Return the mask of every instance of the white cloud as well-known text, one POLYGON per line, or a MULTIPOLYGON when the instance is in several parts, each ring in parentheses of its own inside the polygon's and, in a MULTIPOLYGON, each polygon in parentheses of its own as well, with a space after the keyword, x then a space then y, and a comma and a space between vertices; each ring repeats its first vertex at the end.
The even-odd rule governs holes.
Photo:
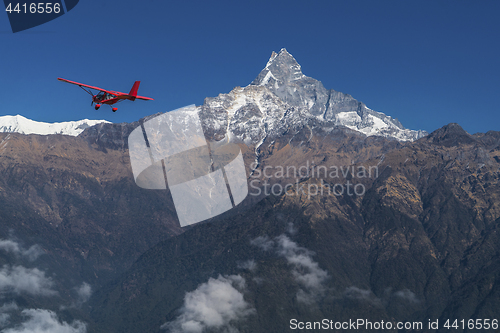
POLYGON ((261 284, 265 281, 263 278, 259 277, 255 277, 251 279, 256 283, 260 285, 261 284))
POLYGON ((87 302, 90 298, 92 294, 92 289, 91 285, 85 282, 83 282, 80 286, 72 288, 77 291, 76 292, 77 294, 77 298, 70 306, 62 305, 59 307, 59 310, 65 310, 69 308, 77 308, 81 307, 83 303, 87 302))
POLYGON ((10 314, 7 312, 18 310, 18 305, 14 302, 10 302, 12 303, 7 303, 2 305, 0 308, 0 328, 5 327, 8 323, 9 325, 10 314))
POLYGON ((408 289, 403 289, 405 290, 401 290, 394 293, 395 296, 400 298, 406 300, 411 303, 419 303, 420 301, 414 293, 408 289))
POLYGON ((252 240, 251 241, 251 245, 253 245, 261 248, 262 250, 267 251, 271 250, 274 246, 274 242, 271 240, 270 240, 268 236, 260 236, 252 240))
POLYGON ((21 266, 15 266, 11 267, 8 265, 4 265, 0 270, 0 292, 6 291, 9 292, 13 292, 17 294, 25 293, 33 295, 49 296, 56 295, 56 291, 52 289, 53 283, 52 279, 45 277, 45 273, 35 268, 32 269, 21 266))
POLYGON ((78 301, 79 303, 83 303, 87 302, 90 298, 92 294, 92 289, 90 285, 88 283, 84 282, 83 282, 81 286, 76 288, 76 289, 78 296, 78 301))
POLYGON ((8 323, 9 325, 10 314, 6 313, 0 313, 0 328, 5 327, 8 323))
POLYGON ((350 286, 352 287, 347 287, 344 292, 344 296, 349 297, 347 298, 362 299, 368 299, 373 296, 371 290, 359 288, 354 286, 350 286))
POLYGON ((375 295, 371 290, 359 288, 354 286, 353 286, 346 288, 343 294, 343 296, 347 298, 354 299, 370 303, 376 306, 382 306, 383 304, 382 300, 376 296, 375 295))
MULTIPOLYGON (((4 328, 0 333, 86 333, 86 325, 82 322, 77 320, 70 324, 66 322, 58 320, 56 313, 49 310, 37 309, 24 309, 19 313, 27 319, 24 322, 14 327, 6 328, 10 323, 11 312, 17 312, 21 310, 15 302, 0 305, 0 328, 4 328)), ((53 289, 55 284, 52 278, 46 276, 44 272, 36 268, 28 268, 18 265, 3 265, 0 269, 0 299, 10 293, 19 295, 26 294, 33 296, 53 296, 59 293, 53 289)), ((0 239, 0 251, 12 253, 18 258, 21 256, 31 261, 35 261, 39 256, 45 253, 39 245, 34 245, 26 249, 19 243, 11 239, 0 239)), ((92 292, 90 285, 84 283, 76 289, 80 302, 87 301, 92 292)))
POLYGON ((186 293, 184 300, 184 304, 180 311, 181 313, 174 321, 166 323, 160 327, 172 333, 201 333, 208 329, 215 329, 219 332, 233 333, 239 331, 232 325, 237 321, 244 319, 256 311, 245 301, 242 293, 245 288, 245 279, 239 275, 232 275, 227 277, 220 276, 216 279, 210 278, 208 282, 199 285, 197 289, 191 292, 186 293))
POLYGON ((37 309, 27 309, 20 312, 25 316, 29 317, 29 319, 15 328, 3 330, 2 333, 86 333, 86 325, 82 322, 77 320, 70 324, 66 322, 60 322, 55 313, 49 310, 37 309))
MULTIPOLYGON (((252 240, 251 244, 261 248, 266 251, 275 249, 277 254, 284 257, 293 268, 292 274, 297 282, 301 285, 301 289, 297 292, 297 300, 304 303, 309 304, 314 302, 325 292, 326 288, 324 284, 329 277, 328 273, 319 267, 318 263, 312 259, 314 252, 299 246, 284 234, 275 238, 275 241, 271 240, 266 236, 260 236, 252 240)), ((288 224, 290 233, 296 232, 292 224, 288 224)))
POLYGON ((0 239, 0 250, 12 253, 16 255, 21 255, 27 257, 31 261, 36 260, 40 255, 45 254, 43 250, 40 246, 36 244, 27 249, 23 248, 20 244, 12 240, 8 240, 0 239))
POLYGON ((14 302, 10 302, 12 303, 7 303, 2 305, 0 308, 0 313, 3 313, 18 310, 18 307, 16 303, 14 302))
POLYGON ((35 244, 28 249, 21 252, 22 255, 26 257, 31 261, 35 261, 38 257, 44 254, 45 254, 45 252, 39 245, 35 244))
POLYGON ((297 300, 304 303, 309 304, 315 301, 324 293, 325 289, 324 283, 329 277, 327 272, 319 267, 318 263, 312 259, 313 252, 305 248, 299 246, 285 235, 282 235, 276 238, 277 244, 277 253, 282 256, 294 267, 292 272, 295 279, 302 287, 297 294, 297 300))
POLYGON ((2 250, 8 252, 19 253, 20 251, 20 247, 18 243, 11 240, 8 240, 0 239, 0 250, 2 250))
POLYGON ((257 268, 257 265, 253 259, 249 260, 243 262, 240 262, 237 264, 237 268, 246 270, 253 271, 257 268))
POLYGON ((395 297, 399 298, 406 301, 410 303, 420 303, 420 301, 414 293, 408 289, 393 292, 391 288, 387 288, 382 298, 377 297, 371 290, 359 288, 355 286, 352 286, 345 289, 343 293, 343 297, 347 298, 360 300, 371 303, 377 306, 381 306, 386 305, 389 299, 395 297))
POLYGON ((297 230, 292 222, 290 222, 287 224, 286 231, 291 235, 295 235, 297 232, 297 230))

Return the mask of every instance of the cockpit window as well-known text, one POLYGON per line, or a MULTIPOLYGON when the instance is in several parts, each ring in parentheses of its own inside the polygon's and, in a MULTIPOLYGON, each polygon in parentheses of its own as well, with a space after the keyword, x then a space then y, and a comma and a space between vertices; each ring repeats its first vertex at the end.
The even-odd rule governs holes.
POLYGON ((113 98, 114 96, 108 93, 104 92, 100 91, 102 92, 99 92, 96 96, 98 99, 102 101, 103 100, 107 100, 113 98))

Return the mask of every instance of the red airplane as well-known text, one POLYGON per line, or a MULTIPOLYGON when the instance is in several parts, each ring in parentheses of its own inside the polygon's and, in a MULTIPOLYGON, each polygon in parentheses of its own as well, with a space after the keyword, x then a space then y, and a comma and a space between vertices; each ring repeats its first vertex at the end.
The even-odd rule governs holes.
MULTIPOLYGON (((98 110, 102 104, 107 104, 111 106, 116 103, 120 102, 124 100, 129 100, 134 101, 135 99, 148 100, 153 100, 153 98, 145 97, 141 96, 137 96, 137 92, 141 81, 135 81, 134 85, 128 94, 120 92, 106 90, 104 89, 76 82, 60 78, 57 80, 77 85, 80 87, 92 96, 92 101, 91 106, 95 103, 95 110, 98 110), (99 91, 95 96, 90 89, 93 89, 99 91), (90 88, 88 90, 84 88, 90 88)), ((117 108, 113 106, 112 111, 116 113, 117 108)))

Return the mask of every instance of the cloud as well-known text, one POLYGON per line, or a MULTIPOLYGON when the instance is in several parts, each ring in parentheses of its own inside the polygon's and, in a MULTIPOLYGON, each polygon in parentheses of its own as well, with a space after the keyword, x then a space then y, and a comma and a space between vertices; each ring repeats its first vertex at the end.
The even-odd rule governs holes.
POLYGON ((82 304, 88 301, 93 293, 91 285, 85 282, 83 282, 80 286, 72 288, 76 291, 77 295, 77 299, 68 306, 62 304, 59 308, 59 310, 65 310, 71 308, 78 308, 82 306, 82 304))
POLYGON ((84 282, 83 282, 81 286, 76 288, 75 288, 77 292, 78 296, 78 303, 83 303, 87 302, 90 298, 92 294, 92 289, 90 285, 88 283, 84 282))
POLYGON ((20 247, 18 243, 11 240, 8 240, 0 239, 0 250, 6 251, 7 252, 20 253, 20 247))
POLYGON ((9 325, 10 314, 6 313, 1 313, 0 311, 0 328, 5 327, 8 323, 9 325))
POLYGON ((345 289, 343 293, 343 297, 353 299, 355 299, 371 303, 374 305, 379 306, 387 305, 387 303, 391 298, 395 297, 401 299, 410 303, 415 304, 420 303, 420 301, 414 293, 408 289, 393 292, 391 288, 387 288, 382 298, 377 297, 372 291, 367 289, 363 289, 353 286, 352 286, 345 289))
POLYGON ((45 273, 35 268, 31 269, 20 266, 15 266, 11 267, 8 265, 4 265, 0 270, 0 292, 7 291, 11 291, 17 294, 27 293, 31 295, 52 296, 58 293, 52 289, 54 283, 51 278, 45 277, 45 273))
POLYGON ((0 308, 0 328, 5 327, 8 323, 9 325, 10 314, 7 312, 18 310, 18 305, 14 302, 10 302, 12 303, 7 303, 2 305, 0 308))
POLYGON ((257 268, 257 265, 253 259, 249 260, 243 262, 240 262, 237 264, 237 268, 246 270, 253 271, 257 268))
POLYGON ((30 261, 34 261, 40 256, 44 254, 45 254, 45 252, 39 245, 35 244, 26 250, 24 250, 20 253, 24 256, 27 257, 30 261))
POLYGON ((345 291, 344 292, 344 296, 349 297, 347 298, 364 299, 368 299, 373 295, 371 291, 367 289, 363 289, 353 286, 350 287, 347 287, 345 291))
POLYGON ((184 304, 180 310, 181 314, 174 321, 163 324, 160 329, 166 329, 173 333, 200 333, 210 329, 215 329, 219 332, 233 333, 239 331, 232 325, 237 321, 242 320, 256 311, 243 299, 243 292, 245 288, 245 279, 239 275, 232 275, 227 277, 220 276, 216 279, 210 278, 208 282, 199 285, 197 289, 191 292, 186 293, 184 300, 184 304))
POLYGON ((375 296, 371 290, 363 289, 353 286, 346 288, 343 294, 343 296, 347 298, 360 300, 368 302, 373 304, 374 305, 381 306, 382 302, 379 298, 375 296))
MULTIPOLYGON (((56 313, 49 310, 39 309, 20 309, 15 302, 3 304, 0 308, 0 327, 1 333, 87 333, 86 324, 77 320, 70 324, 58 319, 56 313), (12 311, 27 318, 24 322, 16 326, 11 324, 12 311)), ((54 288, 55 284, 51 277, 47 277, 44 271, 34 268, 29 268, 19 265, 13 265, 5 264, 0 269, 0 300, 15 295, 27 294, 31 296, 53 296, 59 294, 54 288)), ((43 249, 38 245, 33 245, 27 249, 13 239, 11 234, 10 239, 0 239, 0 251, 4 251, 15 255, 16 259, 25 258, 31 261, 35 261, 39 256, 45 253, 43 249)), ((90 285, 84 283, 76 289, 78 296, 78 302, 82 303, 88 300, 92 292, 90 285)))
POLYGON ((18 310, 18 307, 16 303, 14 302, 10 302, 12 303, 7 303, 2 305, 0 308, 0 313, 10 312, 11 311, 18 310))
POLYGON ((411 303, 419 303, 420 301, 414 293, 408 289, 403 289, 405 290, 401 290, 394 293, 394 296, 398 297, 411 303))
POLYGON ((27 321, 14 328, 3 330, 2 333, 86 333, 86 325, 82 322, 77 320, 70 324, 66 322, 60 322, 57 317, 56 313, 49 310, 39 309, 26 309, 21 312, 22 315, 29 317, 27 321))
MULTIPOLYGON (((293 266, 292 274, 297 282, 301 285, 301 289, 297 293, 297 300, 303 303, 310 304, 316 301, 325 292, 326 288, 324 284, 329 277, 328 273, 319 267, 318 263, 312 259, 314 252, 299 246, 288 237, 283 234, 275 238, 275 241, 271 240, 266 236, 260 236, 252 240, 251 244, 260 248, 265 251, 275 250, 277 254, 285 258, 289 264, 293 266)), ((293 234, 297 231, 293 228, 293 224, 289 224, 289 232, 293 234)))
POLYGON ((250 241, 251 245, 257 246, 258 247, 265 251, 267 251, 271 250, 274 246, 274 242, 271 240, 270 240, 268 236, 260 236, 250 241))
POLYGON ((282 235, 276 238, 277 246, 277 253, 285 258, 289 264, 293 265, 293 269, 292 273, 295 279, 302 287, 297 294, 297 300, 304 303, 309 304, 315 301, 324 293, 325 289, 324 283, 329 277, 327 272, 319 267, 318 263, 313 260, 312 257, 314 253, 307 249, 299 246, 285 235, 282 235))
POLYGON ((27 249, 23 248, 20 244, 12 240, 8 240, 0 239, 0 250, 12 253, 16 255, 21 255, 27 257, 30 261, 34 261, 41 255, 45 253, 40 246, 36 244, 27 249))
POLYGON ((297 232, 297 230, 292 222, 290 222, 287 224, 286 231, 291 235, 295 235, 297 232))
POLYGON ((251 279, 256 283, 260 285, 261 284, 264 282, 264 279, 260 277, 255 277, 251 279))

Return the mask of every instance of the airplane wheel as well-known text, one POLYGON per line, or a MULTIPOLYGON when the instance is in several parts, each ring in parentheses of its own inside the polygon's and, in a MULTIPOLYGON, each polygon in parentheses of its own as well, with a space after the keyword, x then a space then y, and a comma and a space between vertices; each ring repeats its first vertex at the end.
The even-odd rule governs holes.
POLYGON ((112 108, 112 111, 115 112, 117 111, 117 108, 112 108))
POLYGON ((99 109, 101 105, 100 104, 96 104, 95 106, 95 110, 98 110, 99 109))

